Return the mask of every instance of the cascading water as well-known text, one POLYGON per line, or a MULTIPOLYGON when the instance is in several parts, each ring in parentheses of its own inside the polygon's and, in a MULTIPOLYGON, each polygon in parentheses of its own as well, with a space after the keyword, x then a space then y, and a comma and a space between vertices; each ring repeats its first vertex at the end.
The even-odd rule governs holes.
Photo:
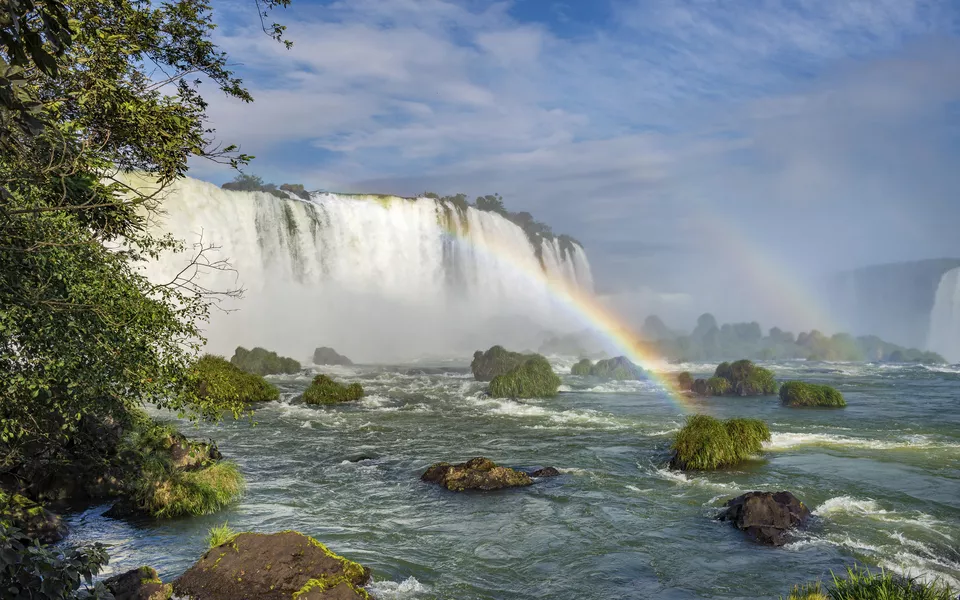
MULTIPOLYGON (((498 342, 519 349, 535 349, 545 331, 561 332, 578 327, 550 290, 561 284, 592 292, 592 278, 587 258, 579 245, 544 240, 538 253, 522 229, 502 216, 468 207, 465 211, 433 199, 317 193, 308 201, 294 198, 282 199, 264 192, 232 192, 188 177, 163 190, 162 214, 153 226, 187 242, 217 245, 218 258, 228 259, 235 271, 211 271, 201 274, 203 286, 212 289, 246 288, 243 299, 224 302, 225 312, 214 310, 206 333, 210 351, 230 354, 236 345, 259 345, 301 358, 316 346, 328 345, 364 361, 409 359, 428 354, 463 353, 498 342)), ((169 281, 188 260, 189 253, 166 257, 148 267, 149 278, 169 281)))
POLYGON ((943 274, 937 289, 933 308, 930 319, 930 328, 928 336, 928 349, 939 353, 951 362, 960 362, 960 268, 955 268, 943 274))

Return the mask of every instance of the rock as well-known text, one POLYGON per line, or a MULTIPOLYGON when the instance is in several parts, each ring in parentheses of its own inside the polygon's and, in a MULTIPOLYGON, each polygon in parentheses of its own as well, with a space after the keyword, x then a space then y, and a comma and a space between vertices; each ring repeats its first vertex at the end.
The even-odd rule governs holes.
POLYGON ((18 528, 30 539, 36 539, 45 544, 55 543, 63 539, 68 534, 68 529, 59 516, 47 510, 39 504, 20 494, 10 493, 0 490, 0 523, 18 528))
POLYGON ((470 367, 475 379, 479 381, 492 381, 495 377, 506 374, 525 363, 530 355, 509 351, 498 344, 485 351, 475 351, 470 367))
POLYGON ((172 595, 172 584, 162 584, 155 569, 144 566, 106 579, 102 582, 113 594, 116 600, 168 600, 172 595))
POLYGON ((531 477, 535 478, 552 477, 559 476, 560 472, 556 468, 552 467, 545 467, 530 473, 531 477))
POLYGON ((173 584, 174 593, 197 600, 291 600, 369 600, 371 596, 362 588, 370 579, 369 569, 335 554, 313 538, 293 531, 270 534, 242 533, 227 542, 208 551, 173 584))
POLYGON ((518 487, 530 485, 534 482, 528 474, 510 468, 499 466, 484 457, 476 457, 464 463, 453 465, 443 462, 432 465, 421 477, 421 481, 436 483, 451 491, 482 490, 488 491, 511 487, 518 487))
POLYGON ((756 491, 742 495, 727 502, 727 509, 718 519, 728 520, 736 527, 760 543, 776 546, 781 546, 786 543, 789 530, 804 525, 810 514, 809 509, 791 493, 784 491, 774 493, 756 491))
POLYGON ((594 377, 610 380, 643 380, 645 377, 643 369, 632 362, 624 356, 619 356, 614 358, 599 361, 590 368, 589 374, 594 377))
POLYGON ((313 356, 313 363, 319 365, 333 365, 350 366, 354 363, 348 358, 340 354, 330 347, 320 347, 315 349, 313 356))

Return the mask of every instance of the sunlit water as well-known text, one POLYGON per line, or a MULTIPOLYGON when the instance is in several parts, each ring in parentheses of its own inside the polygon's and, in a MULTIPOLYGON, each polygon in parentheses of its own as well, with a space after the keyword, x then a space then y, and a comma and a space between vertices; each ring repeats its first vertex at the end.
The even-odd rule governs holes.
MULTIPOLYGON (((836 385, 850 404, 843 410, 787 409, 775 397, 692 399, 698 411, 722 417, 749 416, 766 419, 774 435, 763 457, 734 471, 684 475, 664 469, 671 436, 684 420, 681 410, 647 382, 597 384, 564 374, 564 391, 554 400, 517 401, 486 399, 466 368, 379 367, 326 370, 346 380, 362 382, 368 395, 361 403, 331 408, 314 408, 289 403, 309 382, 308 375, 278 379, 285 400, 257 407, 254 428, 242 421, 186 432, 216 439, 224 455, 240 464, 249 486, 239 504, 215 516, 169 521, 117 521, 100 516, 106 507, 93 508, 70 518, 72 542, 99 541, 111 545, 113 573, 149 563, 166 579, 176 577, 204 552, 206 531, 227 520, 234 529, 268 532, 294 528, 314 536, 338 552, 373 568, 375 582, 371 589, 378 598, 776 598, 796 583, 817 579, 859 561, 930 578, 938 576, 960 590, 960 369, 864 365, 795 363, 771 365, 780 379, 799 378, 836 385), (815 521, 797 540, 780 550, 759 546, 713 516, 725 500, 748 490, 790 490, 814 509, 815 521), (563 474, 526 488, 488 493, 456 494, 419 481, 419 476, 432 462, 464 460, 479 454, 514 467, 557 466, 563 474)), ((691 365, 704 374, 711 366, 691 365)))

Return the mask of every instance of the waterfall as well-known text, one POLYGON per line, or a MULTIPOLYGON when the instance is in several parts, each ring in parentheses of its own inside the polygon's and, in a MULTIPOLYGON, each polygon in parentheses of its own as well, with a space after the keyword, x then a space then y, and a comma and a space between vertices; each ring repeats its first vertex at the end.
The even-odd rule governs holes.
POLYGON ((591 269, 581 246, 543 239, 539 253, 519 226, 496 214, 468 207, 464 210, 433 199, 315 193, 307 201, 291 195, 286 200, 267 193, 227 191, 209 183, 187 178, 178 181, 163 191, 162 213, 151 226, 158 233, 170 233, 187 243, 188 252, 165 257, 147 267, 148 278, 167 281, 188 262, 190 245, 201 241, 217 246, 217 257, 228 260, 234 271, 208 271, 202 274, 202 284, 209 289, 245 288, 243 299, 226 301, 221 310, 213 310, 205 333, 210 351, 230 354, 237 345, 260 345, 302 360, 316 346, 331 346, 359 361, 403 360, 426 355, 470 354, 475 349, 499 343, 521 350, 536 348, 545 332, 561 332, 579 327, 549 288, 564 284, 592 292, 591 269))
POLYGON ((928 349, 939 353, 951 362, 960 362, 960 268, 954 268, 944 273, 941 278, 936 292, 933 309, 930 318, 930 326, 927 345, 928 349))

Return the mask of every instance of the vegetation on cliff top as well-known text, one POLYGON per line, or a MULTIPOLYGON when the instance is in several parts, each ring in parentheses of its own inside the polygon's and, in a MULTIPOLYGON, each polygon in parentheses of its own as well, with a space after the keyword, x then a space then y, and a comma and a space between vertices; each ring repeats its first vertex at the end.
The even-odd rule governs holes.
POLYGON ((674 453, 670 463, 672 468, 683 470, 712 470, 737 465, 751 456, 762 452, 762 442, 770 440, 770 433, 766 423, 757 419, 729 419, 724 421, 705 415, 695 415, 688 418, 683 428, 676 434, 672 449, 674 453))
POLYGON ((235 191, 258 191, 267 193, 282 199, 289 199, 289 196, 283 192, 289 192, 302 199, 306 200, 310 200, 310 193, 306 190, 302 184, 283 183, 279 187, 272 183, 264 183, 263 179, 257 175, 242 173, 238 173, 233 180, 222 184, 221 188, 226 190, 235 191))
POLYGON ((494 397, 517 398, 527 398, 550 397, 556 396, 561 382, 560 378, 554 372, 548 361, 540 355, 534 355, 529 357, 520 365, 514 368, 505 374, 494 377, 489 386, 490 394, 494 397))
POLYGON ((234 365, 247 372, 263 376, 274 374, 296 374, 302 369, 299 362, 291 358, 278 356, 277 352, 269 351, 260 347, 256 347, 251 350, 241 347, 237 347, 233 356, 229 361, 234 365))
POLYGON ((779 394, 781 401, 785 406, 800 407, 842 407, 846 406, 845 400, 840 392, 830 386, 797 381, 789 381, 782 384, 779 394))
POLYGON ((342 402, 358 400, 363 397, 364 391, 361 384, 355 382, 348 385, 342 384, 323 374, 317 374, 309 387, 303 392, 302 399, 306 404, 336 404, 342 402))

